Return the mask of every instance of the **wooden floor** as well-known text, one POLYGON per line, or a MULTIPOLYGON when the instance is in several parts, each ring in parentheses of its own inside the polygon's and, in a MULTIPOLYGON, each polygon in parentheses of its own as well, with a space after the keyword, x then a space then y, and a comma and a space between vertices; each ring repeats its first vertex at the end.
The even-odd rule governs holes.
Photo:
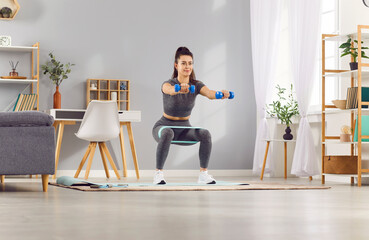
MULTIPOLYGON (((366 239, 368 235, 369 215, 369 186, 356 187, 346 183, 327 182, 326 186, 333 186, 328 190, 272 190, 173 192, 84 192, 49 186, 48 194, 42 192, 40 179, 16 178, 9 178, 4 185, 0 185, 0 239, 99 239, 103 240, 118 239, 145 239, 149 240, 204 239, 284 239, 366 239)), ((219 177, 215 179, 230 181, 257 181, 259 178, 231 177, 219 177)), ((310 183, 305 179, 290 178, 287 183, 321 185, 317 179, 310 183)), ((167 181, 195 181, 196 179, 186 177, 176 179, 167 177, 167 181)), ((264 181, 285 182, 285 180, 276 178, 271 179, 265 178, 264 181)), ((151 182, 151 178, 144 178, 139 182, 151 182)), ((89 179, 103 183, 106 179, 89 179)))

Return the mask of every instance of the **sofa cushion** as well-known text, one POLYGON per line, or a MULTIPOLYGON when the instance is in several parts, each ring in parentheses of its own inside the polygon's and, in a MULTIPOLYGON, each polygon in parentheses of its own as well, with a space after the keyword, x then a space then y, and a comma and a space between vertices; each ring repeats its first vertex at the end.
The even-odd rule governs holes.
POLYGON ((36 111, 21 111, 17 112, 0 112, 0 127, 25 127, 46 126, 50 126, 52 125, 54 121, 53 117, 45 113, 40 112, 36 111))

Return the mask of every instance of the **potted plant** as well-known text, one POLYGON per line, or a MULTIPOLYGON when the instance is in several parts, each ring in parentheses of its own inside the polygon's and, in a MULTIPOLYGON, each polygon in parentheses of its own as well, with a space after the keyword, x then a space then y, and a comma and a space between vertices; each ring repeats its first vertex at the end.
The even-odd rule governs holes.
POLYGON ((293 116, 295 116, 299 115, 298 104, 296 100, 294 99, 293 94, 293 86, 291 83, 290 93, 286 99, 285 95, 286 89, 281 87, 278 84, 276 87, 278 91, 277 96, 278 96, 278 100, 272 102, 274 103, 267 105, 267 113, 272 117, 277 117, 277 119, 281 121, 281 123, 286 125, 286 129, 285 130, 286 134, 283 135, 283 139, 286 140, 291 140, 293 139, 293 135, 291 133, 290 125, 292 122, 291 120, 293 116))
POLYGON ((12 9, 8 7, 3 7, 0 11, 2 17, 5 18, 10 18, 10 17, 12 13, 12 9))
POLYGON ((51 60, 49 61, 45 64, 41 66, 42 70, 45 75, 48 73, 50 78, 56 86, 56 90, 54 94, 53 108, 61 108, 61 95, 59 91, 59 87, 63 80, 68 78, 68 74, 72 71, 70 67, 76 65, 74 64, 68 63, 64 65, 59 62, 61 61, 57 61, 52 53, 49 53, 51 60))
MULTIPOLYGON (((350 54, 353 58, 353 62, 350 62, 350 69, 352 70, 356 70, 358 69, 358 65, 357 61, 358 53, 357 51, 358 49, 359 48, 355 47, 355 43, 357 47, 358 41, 356 40, 354 40, 354 46, 351 46, 351 38, 347 38, 349 39, 344 43, 339 46, 339 48, 343 49, 341 56, 342 57, 350 54)), ((361 51, 361 54, 362 58, 369 58, 365 53, 364 51, 361 51)), ((369 49, 368 47, 366 47, 362 46, 361 49, 369 49)), ((363 41, 360 42, 363 43, 363 41)))

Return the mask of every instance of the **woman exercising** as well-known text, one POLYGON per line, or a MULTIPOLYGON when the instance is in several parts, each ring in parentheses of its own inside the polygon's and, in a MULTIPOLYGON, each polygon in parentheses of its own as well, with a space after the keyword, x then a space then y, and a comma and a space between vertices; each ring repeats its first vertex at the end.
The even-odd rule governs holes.
POLYGON ((191 145, 191 142, 200 142, 199 154, 200 164, 200 173, 198 183, 207 184, 216 184, 215 180, 207 171, 212 145, 211 136, 208 130, 200 128, 188 128, 192 126, 189 121, 190 115, 195 103, 196 96, 200 94, 210 99, 222 99, 230 97, 230 92, 225 90, 218 92, 211 90, 200 81, 196 80, 195 74, 193 70, 193 54, 185 47, 179 47, 175 53, 174 71, 171 79, 162 84, 163 101, 164 113, 160 120, 156 122, 153 128, 153 137, 158 143, 156 155, 156 171, 154 177, 154 184, 166 184, 163 173, 163 169, 172 141, 180 141, 183 143, 175 143, 181 145, 191 145), (188 127, 186 128, 174 128, 176 127, 188 127))

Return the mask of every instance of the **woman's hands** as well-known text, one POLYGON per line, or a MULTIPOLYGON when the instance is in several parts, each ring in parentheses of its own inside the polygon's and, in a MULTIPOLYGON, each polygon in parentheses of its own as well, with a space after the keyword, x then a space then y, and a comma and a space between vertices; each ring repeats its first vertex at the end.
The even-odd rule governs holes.
MULTIPOLYGON (((205 86, 201 88, 200 93, 202 95, 212 100, 213 99, 224 99, 228 98, 232 99, 230 91, 226 90, 217 91, 211 90, 206 86, 205 86)), ((233 95, 234 97, 234 94, 233 95)))
MULTIPOLYGON (((179 84, 180 88, 177 92, 175 85, 172 85, 168 83, 165 83, 162 88, 162 90, 165 94, 172 95, 182 94, 186 94, 190 92, 190 89, 191 85, 184 83, 179 84)), ((194 92, 194 87, 193 90, 194 92)))
POLYGON ((227 100, 230 96, 230 92, 226 90, 221 90, 222 94, 223 92, 223 97, 220 99, 226 99, 227 97, 227 100))
POLYGON ((176 93, 182 94, 186 94, 190 92, 189 87, 190 89, 190 85, 185 83, 181 83, 180 86, 180 90, 176 93))

